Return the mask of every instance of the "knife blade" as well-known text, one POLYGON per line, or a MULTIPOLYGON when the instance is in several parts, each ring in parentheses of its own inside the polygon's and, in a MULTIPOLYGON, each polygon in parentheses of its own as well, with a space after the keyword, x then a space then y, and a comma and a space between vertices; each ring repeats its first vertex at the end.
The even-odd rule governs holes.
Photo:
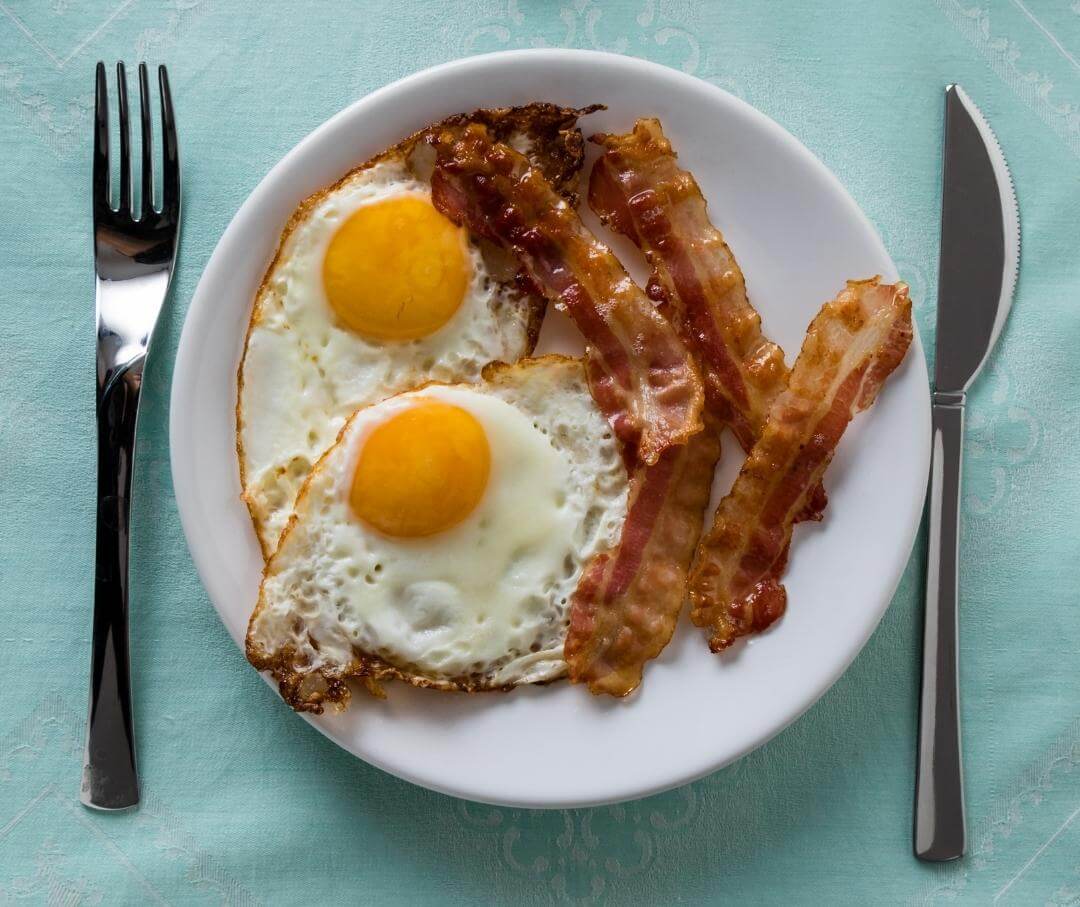
POLYGON ((964 393, 974 381, 999 337, 1012 304, 1019 260, 1019 225, 1017 204, 1011 177, 999 145, 985 118, 959 85, 949 85, 946 90, 945 133, 935 372, 935 392, 964 393))
POLYGON ((1003 153, 985 118, 959 85, 946 87, 941 237, 934 392, 932 398, 932 461, 930 483, 922 677, 913 834, 916 857, 936 862, 959 859, 966 848, 958 682, 959 522, 963 431, 966 394, 998 340, 1012 304, 1020 258, 1020 227, 1015 192, 1003 153))

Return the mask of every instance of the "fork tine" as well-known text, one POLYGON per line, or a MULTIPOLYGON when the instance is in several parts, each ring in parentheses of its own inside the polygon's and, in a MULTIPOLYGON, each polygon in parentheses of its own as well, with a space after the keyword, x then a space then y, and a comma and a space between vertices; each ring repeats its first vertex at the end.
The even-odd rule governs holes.
POLYGON ((131 207, 131 165, 130 142, 126 74, 124 64, 118 61, 117 69, 119 125, 120 143, 120 176, 119 211, 130 213, 131 207))
POLYGON ((141 174, 141 219, 145 219, 153 213, 153 194, 154 176, 152 156, 152 125, 150 117, 150 103, 147 66, 143 61, 138 68, 140 100, 142 169, 141 174))
POLYGON ((111 209, 109 155, 108 100, 105 64, 99 61, 96 68, 95 91, 95 119, 92 185, 95 213, 104 209, 111 209))
POLYGON ((163 213, 178 216, 180 204, 180 179, 177 136, 174 118, 174 114, 166 67, 162 64, 159 68, 159 79, 162 125, 162 134, 164 169, 163 176, 162 209, 163 213))

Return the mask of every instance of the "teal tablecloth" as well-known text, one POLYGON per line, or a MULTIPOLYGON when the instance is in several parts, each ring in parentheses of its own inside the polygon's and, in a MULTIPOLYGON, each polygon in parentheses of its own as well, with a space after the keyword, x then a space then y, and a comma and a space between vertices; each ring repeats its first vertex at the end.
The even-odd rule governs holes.
POLYGON ((240 2, 236 0, 0 0, 0 667, 0 903, 544 903, 556 901, 797 903, 1080 903, 1080 3, 1065 0, 929 0, 694 3, 690 0, 435 0, 425 4, 240 2), (197 278, 227 221, 268 168, 311 129, 358 96, 420 68, 484 50, 548 45, 608 49, 678 66, 740 96, 786 126, 837 173, 878 228, 913 293, 924 339, 933 341, 943 84, 959 80, 991 120, 1013 169, 1023 224, 1023 259, 1015 307, 998 350, 970 400, 964 531, 963 682, 971 856, 954 866, 921 866, 910 854, 920 548, 881 627, 847 674, 808 714, 760 751, 707 779, 668 794, 614 808, 541 813, 476 806, 412 787, 350 757, 286 712, 229 641, 195 575, 178 522, 169 472, 167 422, 172 355, 197 278), (146 381, 134 529, 134 669, 145 804, 133 815, 91 814, 76 803, 85 710, 94 503, 93 308, 87 219, 92 68, 97 59, 168 62, 182 131, 187 203, 178 277, 146 381))

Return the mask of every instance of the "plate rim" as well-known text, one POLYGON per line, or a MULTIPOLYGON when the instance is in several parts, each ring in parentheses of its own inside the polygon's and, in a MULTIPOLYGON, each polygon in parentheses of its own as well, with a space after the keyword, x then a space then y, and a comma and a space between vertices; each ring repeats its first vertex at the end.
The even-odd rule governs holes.
MULTIPOLYGON (((699 92, 703 90, 718 95, 724 103, 732 105, 811 167, 875 246, 882 260, 890 263, 894 277, 898 272, 877 230, 835 174, 817 156, 784 127, 742 99, 701 78, 646 59, 604 51, 564 48, 536 48, 499 51, 461 58, 435 65, 393 81, 355 100, 308 132, 275 163, 243 200, 220 235, 202 271, 186 311, 176 353, 170 389, 169 444, 171 475, 177 509, 188 550, 202 585, 220 621, 243 653, 242 638, 238 640, 211 590, 212 582, 199 541, 191 502, 186 503, 190 477, 184 473, 180 441, 198 409, 192 389, 182 377, 191 371, 197 338, 213 319, 214 300, 207 298, 215 271, 223 267, 218 253, 238 227, 245 211, 263 196, 273 194, 278 177, 342 121, 359 115, 388 95, 416 89, 428 81, 450 77, 463 70, 514 65, 515 61, 539 61, 554 65, 570 59, 639 70, 642 75, 668 79, 699 92)), ((882 588, 889 591, 865 630, 812 693, 786 711, 786 720, 750 738, 746 745, 720 759, 703 757, 700 766, 614 796, 564 798, 479 796, 476 792, 434 781, 366 753, 363 757, 316 717, 301 713, 300 717, 355 758, 406 781, 437 792, 475 802, 519 808, 582 808, 644 798, 688 784, 738 761, 771 740, 813 707, 831 689, 863 650, 889 608, 918 539, 927 490, 925 482, 907 514, 908 551, 882 588)), ((913 320, 914 334, 908 360, 914 357, 925 390, 920 473, 929 476, 931 447, 929 374, 918 327, 913 320)), ((261 678, 276 690, 271 678, 260 673, 261 678)))

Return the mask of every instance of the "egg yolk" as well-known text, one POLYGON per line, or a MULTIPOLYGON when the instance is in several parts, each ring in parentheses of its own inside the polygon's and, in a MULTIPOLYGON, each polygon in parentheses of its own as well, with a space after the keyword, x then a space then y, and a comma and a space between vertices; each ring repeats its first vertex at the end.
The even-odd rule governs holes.
POLYGON ((350 492, 350 505, 360 518, 384 534, 394 537, 424 537, 449 529, 471 513, 484 493, 490 472, 490 449, 484 429, 473 415, 458 406, 437 402, 422 402, 409 408, 376 427, 367 438, 361 451, 350 492))
POLYGON ((330 242, 323 264, 323 283, 328 300, 335 313, 350 329, 364 336, 382 340, 406 340, 427 336, 442 327, 459 308, 467 289, 471 271, 464 231, 438 212, 427 199, 418 195, 407 195, 362 206, 341 225, 330 242))

